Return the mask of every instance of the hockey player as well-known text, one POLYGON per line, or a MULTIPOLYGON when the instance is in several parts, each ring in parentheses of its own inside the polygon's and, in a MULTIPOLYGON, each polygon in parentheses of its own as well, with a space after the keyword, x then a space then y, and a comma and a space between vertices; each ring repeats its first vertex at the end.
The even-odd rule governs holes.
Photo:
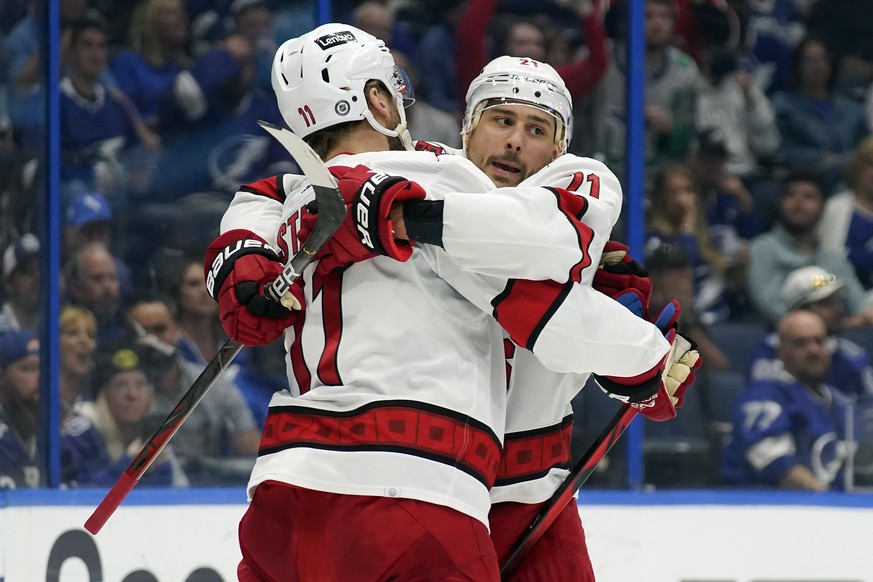
MULTIPOLYGON (((505 377, 500 322, 524 345, 550 353, 555 367, 594 369, 603 353, 620 345, 631 346, 620 361, 603 362, 602 373, 632 377, 628 364, 659 378, 674 367, 666 358, 669 345, 654 328, 607 298, 581 301, 575 266, 587 258, 573 213, 563 212, 564 194, 538 187, 489 197, 492 183, 465 159, 419 152, 388 152, 404 143, 403 80, 381 41, 345 25, 325 25, 280 47, 274 63, 274 84, 285 121, 312 145, 342 178, 339 188, 347 198, 361 203, 361 188, 373 188, 372 210, 385 219, 392 200, 417 200, 432 197, 445 192, 441 242, 468 260, 494 266, 515 253, 535 268, 524 272, 521 260, 507 262, 525 278, 549 270, 566 281, 507 289, 505 278, 469 275, 437 245, 423 245, 414 252, 387 233, 384 219, 367 223, 370 248, 346 231, 293 288, 307 309, 295 314, 265 300, 262 288, 282 270, 282 261, 299 248, 299 212, 314 197, 303 176, 284 175, 241 188, 222 220, 221 232, 207 255, 208 287, 219 302, 223 325, 233 338, 250 344, 266 344, 286 332, 291 389, 274 395, 249 489, 252 502, 240 525, 240 579, 363 580, 387 579, 498 580, 497 559, 487 531, 488 491, 498 467, 505 406, 505 377), (467 209, 482 197, 491 198, 495 208, 518 206, 498 224, 483 224, 467 209), (616 329, 583 331, 581 310, 610 312, 616 318, 616 329), (409 176, 417 181, 380 181, 358 165, 409 176), (558 251, 543 258, 543 225, 558 251), (537 248, 535 253, 520 242, 527 236, 537 248), (542 211, 543 199, 552 199, 551 212, 542 211), (567 313, 550 318, 553 308, 567 313), (575 239, 575 254, 566 250, 575 239)), ((434 224, 410 209, 405 222, 434 224)))
MULTIPOLYGON (((572 99, 562 79, 550 65, 528 58, 501 56, 490 62, 468 88, 464 121, 464 151, 453 151, 440 144, 416 142, 416 149, 465 155, 499 186, 561 186, 585 198, 610 201, 616 209, 604 222, 581 217, 602 241, 608 239, 621 206, 621 192, 617 182, 606 182, 613 176, 600 161, 566 154, 573 125, 572 99), (555 130, 546 141, 537 138, 544 117, 554 118, 555 130)), ((588 374, 560 374, 545 368, 529 350, 506 340, 508 400, 503 455, 491 496, 493 503, 489 516, 492 537, 499 558, 504 557, 568 474, 572 428, 572 398, 585 384, 588 374)), ((595 580, 576 503, 569 503, 515 572, 512 580, 591 581, 595 580)), ((582 271, 581 280, 612 297, 631 289, 640 294, 640 315, 648 301, 652 286, 640 269, 632 267, 624 246, 609 242, 607 257, 612 264, 598 270, 598 257, 592 256, 592 265, 582 271), (611 268, 624 256, 623 269, 611 268)), ((675 408, 658 409, 642 408, 643 414, 660 421, 675 415, 675 408)))

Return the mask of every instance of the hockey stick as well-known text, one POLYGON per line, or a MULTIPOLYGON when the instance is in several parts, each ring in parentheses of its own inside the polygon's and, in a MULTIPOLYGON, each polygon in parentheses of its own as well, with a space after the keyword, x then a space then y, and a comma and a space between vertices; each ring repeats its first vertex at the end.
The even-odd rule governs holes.
MULTIPOLYGON (((335 180, 319 157, 304 141, 288 130, 259 120, 259 125, 276 138, 289 152, 302 170, 314 190, 319 209, 316 223, 311 234, 300 251, 293 256, 278 278, 265 289, 270 298, 289 307, 294 297, 288 292, 291 285, 324 245, 333 235, 345 218, 346 207, 335 180)), ((144 446, 84 524, 84 528, 91 533, 96 535, 126 497, 216 380, 243 347, 229 339, 220 349, 166 418, 146 442, 144 446)))
POLYGON ((595 469, 598 464, 623 433, 635 417, 638 412, 629 406, 622 405, 609 422, 571 470, 569 474, 552 496, 543 506, 539 513, 515 543, 501 566, 501 576, 503 580, 508 580, 527 554, 539 540, 595 469))

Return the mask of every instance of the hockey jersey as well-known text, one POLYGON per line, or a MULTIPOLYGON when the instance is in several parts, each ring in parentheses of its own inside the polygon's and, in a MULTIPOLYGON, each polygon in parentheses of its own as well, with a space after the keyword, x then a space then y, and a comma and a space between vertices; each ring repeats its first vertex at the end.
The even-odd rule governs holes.
MULTIPOLYGON (((873 402, 873 368, 871 368, 869 355, 865 349, 851 341, 841 337, 833 336, 827 344, 831 355, 831 361, 825 380, 827 384, 833 387, 849 398, 861 403, 873 402)), ((778 339, 775 333, 771 333, 762 340, 752 353, 747 374, 749 382, 765 380, 784 381, 790 378, 776 352, 778 339)))
MULTIPOLYGON (((651 368, 668 351, 667 342, 621 306, 585 287, 574 284, 589 257, 590 233, 573 220, 583 209, 568 213, 563 198, 548 188, 513 188, 495 194, 489 179, 464 158, 420 152, 378 152, 334 157, 327 165, 353 167, 360 164, 420 182, 431 199, 444 199, 444 248, 419 244, 406 264, 381 256, 319 277, 316 263, 302 274, 306 308, 287 335, 290 389, 273 395, 258 458, 249 485, 249 494, 260 481, 275 480, 335 493, 413 498, 450 507, 488 523, 489 493, 499 466, 506 405, 505 363, 500 322, 521 345, 550 355, 549 361, 561 371, 603 369, 603 373, 629 376, 628 361, 651 368), (585 330, 583 315, 614 313, 616 324, 606 329, 585 330), (604 358, 620 342, 631 346, 632 357, 604 358), (511 281, 507 277, 555 280, 541 285, 511 281)), ((315 196, 302 176, 285 175, 241 188, 222 220, 221 230, 247 229, 274 243, 283 260, 298 250, 299 209, 315 196)))
POLYGON ((790 378, 784 381, 773 380, 755 382, 739 395, 735 403, 732 438, 726 445, 723 458, 723 472, 725 481, 729 484, 743 486, 778 486, 781 479, 792 466, 801 464, 834 490, 843 490, 845 481, 845 461, 850 452, 847 439, 858 440, 859 434, 849 435, 847 429, 847 419, 852 416, 852 426, 859 427, 848 399, 832 387, 823 385, 823 394, 819 394, 790 378))
MULTIPOLYGON (((507 381, 507 404, 503 453, 491 496, 492 502, 539 503, 549 498, 568 475, 571 458, 571 445, 573 413, 571 399, 584 387, 588 373, 559 373, 546 368, 532 352, 516 344, 507 337, 504 341, 507 381)), ((519 187, 553 186, 563 188, 584 198, 589 202, 589 211, 580 219, 590 228, 593 235, 588 249, 591 260, 585 269, 580 271, 580 283, 591 285, 602 251, 621 212, 622 194, 619 182, 604 164, 592 159, 565 154, 523 181, 519 187)), ((461 151, 438 144, 418 142, 415 148, 440 154, 462 155, 461 151)), ((604 323, 589 319, 585 329, 591 330, 604 323)), ((625 357, 625 352, 619 351, 611 355, 625 357)))

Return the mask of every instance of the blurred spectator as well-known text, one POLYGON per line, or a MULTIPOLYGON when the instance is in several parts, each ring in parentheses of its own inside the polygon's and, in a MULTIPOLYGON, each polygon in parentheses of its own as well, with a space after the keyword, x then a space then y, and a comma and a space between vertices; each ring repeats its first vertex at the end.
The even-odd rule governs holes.
POLYGON ((232 3, 233 33, 238 35, 244 39, 253 47, 256 73, 255 85, 260 89, 268 92, 272 91, 271 76, 273 59, 278 48, 274 30, 274 18, 273 13, 267 3, 259 0, 237 0, 232 3))
MULTIPOLYGON (((189 71, 178 74, 186 85, 196 76, 201 97, 196 115, 191 115, 183 109, 164 109, 162 119, 162 149, 157 159, 148 190, 147 200, 163 204, 176 202, 187 195, 206 192, 217 192, 225 195, 219 202, 227 203, 240 184, 252 182, 263 175, 271 175, 297 169, 284 148, 257 125, 257 121, 262 120, 276 124, 282 124, 274 94, 259 90, 256 85, 256 62, 254 48, 247 39, 237 33, 225 39, 223 47, 210 51, 189 71), (233 60, 233 66, 221 62, 227 59, 233 60)), ((146 209, 148 224, 143 225, 151 237, 157 229, 153 222, 178 216, 178 208, 155 207, 146 209)), ((188 223, 182 227, 189 230, 192 224, 188 223)))
POLYGON ((833 92, 834 70, 834 60, 826 44, 821 40, 814 37, 806 37, 797 48, 793 64, 791 89, 776 93, 773 98, 773 104, 777 117, 777 126, 782 138, 778 158, 791 170, 817 171, 824 177, 825 194, 829 196, 839 184, 853 149, 868 133, 860 104, 833 92))
MULTIPOLYGON (((31 0, 27 13, 9 33, 1 52, 5 54, 8 66, 5 76, 9 83, 10 111, 13 124, 21 147, 30 150, 38 148, 44 138, 41 131, 44 113, 44 98, 40 81, 42 73, 40 61, 40 47, 42 8, 46 3, 41 0, 31 0)), ((87 0, 61 0, 59 4, 59 14, 62 31, 60 60, 62 69, 66 67, 67 52, 69 47, 69 26, 80 19, 85 13, 88 5, 87 0)))
POLYGON ((37 439, 39 408, 39 341, 35 332, 27 329, 0 334, 0 489, 11 488, 34 488, 40 486, 40 473, 37 455, 37 439))
POLYGON ((209 113, 213 117, 222 115, 237 105, 239 96, 227 88, 227 84, 235 81, 242 73, 241 68, 243 63, 253 58, 252 48, 247 41, 238 35, 231 35, 219 46, 212 49, 195 60, 187 51, 189 36, 189 21, 182 0, 148 0, 138 6, 132 22, 131 50, 122 51, 112 63, 112 69, 120 89, 132 100, 144 121, 164 138, 168 131, 184 131, 186 124, 204 120, 209 113))
POLYGON ((676 12, 675 38, 674 42, 676 46, 693 57, 698 65, 705 60, 706 53, 712 50, 729 49, 737 48, 740 38, 740 20, 731 3, 723 0, 675 0, 676 12))
MULTIPOLYGON (((741 180, 725 171, 725 165, 728 155, 723 131, 714 128, 702 132, 699 137, 697 150, 688 158, 688 166, 701 192, 704 216, 714 245, 727 264, 725 274, 728 290, 727 298, 731 318, 735 319, 743 314, 745 302, 745 272, 748 264, 749 240, 762 232, 761 218, 755 201, 741 180)), ((772 203, 774 216, 776 202, 772 203)), ((773 188, 778 189, 774 182, 773 188)))
POLYGON ((746 57, 750 60, 749 67, 756 85, 766 92, 788 89, 790 82, 791 63, 797 46, 807 33, 804 23, 808 3, 802 0, 750 0, 741 4, 745 12, 746 29, 745 36, 746 57))
POLYGON ((108 58, 108 43, 105 23, 95 18, 85 18, 72 25, 69 32, 69 68, 60 85, 61 100, 60 107, 62 160, 61 179, 68 187, 90 189, 108 193, 122 188, 124 180, 122 165, 124 153, 129 153, 134 145, 141 143, 151 150, 156 150, 160 143, 159 137, 142 122, 135 107, 125 95, 115 88, 106 87, 100 80, 106 69, 108 58))
POLYGON ((408 58, 414 48, 414 39, 395 20, 394 14, 384 2, 377 0, 367 0, 357 5, 352 14, 351 24, 365 31, 382 40, 393 54, 401 53, 408 58))
POLYGON ((768 174, 761 163, 762 159, 770 160, 779 147, 780 137, 775 121, 775 113, 769 100, 755 84, 747 71, 740 68, 735 51, 716 51, 707 58, 702 73, 706 81, 700 94, 697 109, 697 131, 719 130, 724 137, 724 144, 727 154, 725 169, 728 175, 742 179, 747 188, 768 174))
POLYGON ((228 338, 223 332, 218 314, 218 305, 207 293, 203 278, 203 265, 201 259, 184 259, 176 262, 164 278, 167 295, 174 303, 177 309, 176 318, 181 332, 181 336, 178 344, 180 355, 189 362, 203 366, 207 364, 228 338))
MULTIPOLYGON (((66 209, 65 222, 62 237, 62 260, 66 261, 88 242, 95 242, 102 243, 108 249, 112 249, 113 211, 107 198, 101 194, 94 192, 86 192, 75 195, 66 209)), ((127 295, 131 292, 133 287, 130 269, 121 259, 113 255, 113 259, 115 263, 122 297, 127 295)))
MULTIPOLYGON (((817 314, 824 321, 829 338, 827 348, 830 353, 830 363, 825 379, 828 385, 832 386, 848 397, 857 401, 873 401, 873 371, 868 354, 864 348, 837 335, 848 324, 842 293, 846 283, 818 266, 807 266, 790 272, 779 294, 789 310, 804 309, 817 314)), ((776 380, 785 381, 786 375, 782 362, 776 355, 778 341, 776 333, 770 333, 753 352, 747 374, 750 381, 776 380)))
POLYGON ((33 234, 26 234, 11 243, 4 253, 2 262, 3 274, 3 284, 5 301, 0 312, 0 333, 22 329, 38 330, 40 316, 39 293, 40 284, 39 261, 40 242, 33 234))
POLYGON ((873 22, 870 17, 873 12, 873 0, 816 0, 811 9, 807 22, 810 32, 821 35, 834 52, 839 69, 839 77, 836 81, 836 88, 852 98, 860 97, 855 91, 861 91, 873 81, 873 22))
MULTIPOLYGON (((193 484, 245 483, 257 454, 260 438, 253 416, 238 388, 225 377, 219 376, 188 419, 181 425, 174 441, 175 450, 193 484)), ((204 367, 187 361, 178 353, 182 332, 173 316, 170 304, 159 297, 142 297, 133 301, 127 311, 128 316, 138 327, 140 344, 144 347, 144 357, 153 375, 151 379, 155 389, 155 411, 160 418, 166 417, 197 378, 204 367)))
POLYGON ((820 183, 817 176, 809 174, 793 174, 784 179, 777 223, 767 232, 752 239, 750 251, 750 260, 747 276, 747 291, 754 307, 773 326, 789 310, 778 294, 789 273, 803 266, 816 265, 846 282, 844 294, 849 314, 868 324, 873 323, 873 310, 868 306, 863 289, 846 257, 823 246, 815 232, 822 215, 824 200, 820 183))
POLYGON ((412 85, 415 98, 414 104, 405 110, 408 128, 414 140, 423 140, 440 143, 455 148, 461 148, 461 126, 456 117, 431 105, 428 101, 418 95, 419 77, 404 54, 399 52, 391 52, 397 65, 403 69, 412 85))
MULTIPOLYGON (((499 0, 471 0, 458 26, 456 34, 457 52, 457 79, 462 92, 459 96, 463 100, 466 89, 481 70, 493 57, 505 55, 530 58, 540 61, 546 61, 546 39, 542 28, 531 19, 516 17, 511 19, 506 26, 496 29, 503 34, 496 38, 491 56, 486 49, 488 27, 499 0)), ((606 35, 600 14, 592 0, 579 0, 573 7, 586 39, 588 55, 569 63, 554 64, 574 99, 588 94, 603 76, 609 63, 606 47, 606 35)))
POLYGON ((873 210, 873 136, 864 140, 855 150, 846 170, 847 190, 831 197, 826 202, 822 219, 818 227, 818 232, 823 246, 838 253, 846 253, 861 283, 867 291, 873 289, 873 210))
POLYGON ((719 371, 730 369, 730 365, 726 356, 711 339, 706 326, 701 320, 695 307, 694 274, 688 254, 682 246, 668 243, 655 246, 646 252, 645 267, 649 274, 653 289, 649 307, 649 313, 659 313, 673 299, 678 300, 682 308, 679 323, 681 331, 686 333, 696 341, 702 358, 704 370, 719 371))
POLYGON ((239 389, 247 403, 256 421, 259 432, 263 431, 268 410, 268 405, 274 393, 280 390, 287 381, 285 362, 287 352, 282 341, 276 341, 265 346, 247 346, 234 361, 238 366, 238 372, 234 378, 234 383, 239 389))
POLYGON ((62 417, 73 415, 80 415, 93 420, 93 399, 95 395, 91 374, 93 370, 97 336, 97 321, 91 312, 83 308, 68 305, 62 308, 59 315, 60 336, 59 389, 61 400, 62 417))
POLYGON ((98 323, 98 345, 103 345, 114 339, 125 336, 126 328, 120 308, 121 296, 118 272, 114 258, 102 242, 93 241, 84 244, 70 259, 65 266, 63 280, 67 298, 70 304, 85 308, 93 313, 98 323))
POLYGON ((418 42, 413 59, 419 74, 420 85, 415 90, 437 109, 454 115, 459 124, 464 107, 464 97, 467 86, 459 84, 456 66, 462 54, 466 55, 466 50, 458 52, 458 42, 456 38, 456 28, 470 0, 447 0, 439 3, 431 2, 431 9, 435 16, 436 22, 425 31, 418 42))
POLYGON ((654 179, 646 221, 646 248, 650 249, 668 243, 685 248, 695 276, 695 307, 704 322, 709 323, 727 317, 727 305, 725 300, 726 282, 724 275, 729 264, 715 246, 703 211, 701 198, 689 169, 684 165, 670 164, 659 170, 654 179))
POLYGON ((814 491, 841 490, 845 487, 845 461, 852 445, 846 443, 846 420, 851 411, 847 398, 825 382, 830 360, 826 325, 818 315, 809 311, 800 310, 787 313, 780 321, 777 332, 777 353, 787 375, 784 379, 752 382, 737 398, 734 409, 733 435, 725 448, 723 472, 726 483, 738 486, 774 487, 814 491))
MULTIPOLYGON (((646 0, 645 8, 646 80, 646 105, 644 113, 647 131, 647 140, 645 156, 647 166, 655 168, 668 160, 683 160, 689 151, 694 133, 697 102, 703 80, 694 61, 687 54, 672 46, 676 9, 673 0, 646 0)), ((622 41, 616 41, 613 46, 613 59, 605 76, 595 92, 593 119, 597 154, 621 177, 624 172, 626 101, 626 44, 622 41)))
MULTIPOLYGON (((95 386, 99 389, 96 401, 94 424, 99 434, 100 446, 91 449, 92 457, 82 455, 77 460, 81 469, 78 478, 78 485, 108 486, 113 484, 134 459, 158 425, 153 421, 154 389, 148 377, 142 349, 132 340, 123 340, 104 347, 98 353, 95 374, 95 386)), ((171 445, 161 452, 140 482, 146 486, 188 486, 188 481, 171 445)))

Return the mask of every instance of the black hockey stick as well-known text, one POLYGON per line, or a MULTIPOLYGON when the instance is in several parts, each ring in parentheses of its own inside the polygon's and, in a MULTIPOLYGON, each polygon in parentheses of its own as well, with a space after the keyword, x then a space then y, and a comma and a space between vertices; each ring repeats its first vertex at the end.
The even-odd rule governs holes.
MULTIPOLYGON (((278 278, 264 290, 271 298, 289 307, 292 297, 288 292, 291 285, 324 245, 334 234, 346 216, 346 207, 335 180, 317 154, 301 139, 286 129, 261 121, 260 125, 280 142, 289 152, 300 167, 313 188, 318 206, 318 217, 312 232, 300 251, 293 256, 278 278)), ((229 339, 208 364, 161 425, 154 432, 129 466, 116 482, 85 523, 85 529, 96 535, 126 497, 215 381, 239 352, 243 346, 229 339)))
POLYGON ((637 410, 623 404, 571 470, 569 474, 552 496, 543 506, 540 512, 533 520, 516 542, 501 565, 501 576, 503 580, 508 580, 527 554, 539 540, 595 469, 598 464, 623 433, 637 414, 637 410))

